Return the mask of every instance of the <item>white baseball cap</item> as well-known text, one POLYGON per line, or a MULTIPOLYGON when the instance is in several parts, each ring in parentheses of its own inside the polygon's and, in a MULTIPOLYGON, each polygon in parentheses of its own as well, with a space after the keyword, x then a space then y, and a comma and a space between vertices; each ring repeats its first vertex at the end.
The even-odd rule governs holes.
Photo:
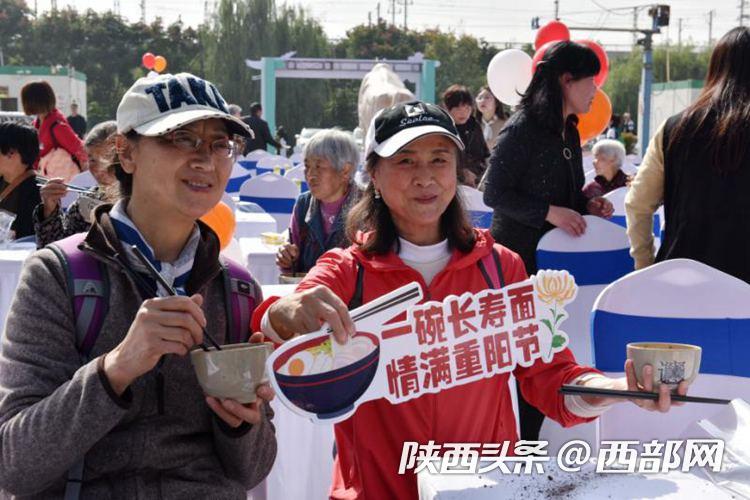
POLYGON ((119 133, 124 134, 133 130, 143 136, 159 136, 170 132, 195 121, 213 118, 225 120, 230 132, 247 137, 254 137, 252 130, 240 119, 229 114, 226 102, 212 83, 188 73, 180 73, 175 75, 165 74, 138 79, 124 95, 117 109, 117 128, 119 133))

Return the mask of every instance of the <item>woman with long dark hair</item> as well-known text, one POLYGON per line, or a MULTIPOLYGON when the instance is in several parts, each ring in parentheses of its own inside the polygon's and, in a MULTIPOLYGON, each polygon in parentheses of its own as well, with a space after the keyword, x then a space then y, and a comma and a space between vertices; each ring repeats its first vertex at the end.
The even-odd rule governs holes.
MULTIPOLYGON (((528 89, 522 99, 519 109, 509 120, 501 132, 491 158, 485 181, 484 202, 494 209, 491 232, 495 240, 520 254, 529 276, 537 271, 535 254, 538 242, 544 234, 555 227, 559 227, 574 236, 580 236, 585 231, 586 225, 583 213, 608 217, 612 214, 612 203, 600 197, 587 200, 582 191, 584 177, 577 115, 585 113, 589 110, 596 92, 594 77, 600 70, 599 60, 590 48, 567 40, 550 47, 538 65, 528 89)), ((522 439, 537 440, 544 416, 520 398, 519 402, 522 439)))
POLYGON ((725 34, 715 47, 711 56, 705 87, 696 101, 684 111, 668 119, 651 140, 648 151, 626 198, 627 227, 636 268, 642 268, 654 263, 652 218, 659 205, 664 204, 666 224, 656 261, 677 258, 688 258, 700 261, 750 283, 750 197, 747 193, 750 183, 750 27, 738 27, 725 34))
POLYGON ((499 133, 508 119, 502 104, 492 93, 488 86, 483 86, 478 93, 476 99, 476 110, 474 117, 481 127, 483 136, 489 150, 492 151, 497 141, 499 133))

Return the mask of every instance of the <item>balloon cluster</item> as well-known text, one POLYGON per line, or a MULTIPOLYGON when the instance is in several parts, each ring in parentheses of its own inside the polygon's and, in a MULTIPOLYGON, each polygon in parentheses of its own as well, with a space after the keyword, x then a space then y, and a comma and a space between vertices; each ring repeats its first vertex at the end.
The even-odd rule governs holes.
POLYGON ((156 56, 150 52, 147 52, 142 55, 142 63, 145 68, 149 70, 149 76, 153 76, 160 73, 166 69, 167 65, 167 60, 164 56, 158 55, 156 56))
MULTIPOLYGON (((496 54, 490 62, 487 69, 487 80, 491 91, 501 102, 513 106, 518 104, 529 85, 538 63, 542 60, 547 50, 558 42, 570 40, 570 32, 565 24, 555 20, 538 29, 534 43, 535 53, 533 57, 518 49, 507 49, 496 54)), ((610 99, 601 89, 608 77, 609 65, 607 54, 599 44, 590 40, 575 40, 575 42, 587 46, 593 50, 600 62, 600 72, 593 78, 598 88, 590 109, 587 113, 579 115, 578 128, 582 143, 587 142, 602 133, 609 124, 612 112, 610 99)))

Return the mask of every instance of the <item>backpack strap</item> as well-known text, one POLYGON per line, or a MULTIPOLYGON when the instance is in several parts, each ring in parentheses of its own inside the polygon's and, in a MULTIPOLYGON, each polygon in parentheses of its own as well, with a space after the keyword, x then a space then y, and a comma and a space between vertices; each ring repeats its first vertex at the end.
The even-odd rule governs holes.
MULTIPOLYGON (((85 233, 78 233, 48 246, 56 254, 64 269, 68 295, 71 299, 75 321, 76 335, 76 347, 81 358, 82 364, 87 363, 107 312, 109 300, 109 284, 106 273, 98 260, 81 250, 80 246, 85 237, 85 233)), ((80 497, 84 474, 84 458, 74 464, 68 472, 64 500, 78 500, 80 497)))
POLYGON ((236 343, 247 342, 251 333, 249 325, 258 299, 255 295, 255 287, 253 278, 247 269, 230 259, 223 259, 222 272, 224 278, 225 296, 230 299, 225 301, 225 305, 227 312, 227 323, 228 333, 227 338, 230 343, 236 343))
POLYGON ((363 287, 364 267, 358 262, 356 262, 357 268, 357 274, 354 294, 348 305, 349 310, 355 309, 363 305, 363 287))
POLYGON ((108 310, 109 282, 100 262, 79 248, 85 237, 85 233, 78 233, 49 245, 58 257, 64 269, 66 278, 68 295, 71 299, 76 326, 76 346, 83 363, 88 362, 94 345, 108 310))
POLYGON ((489 288, 498 289, 505 287, 505 283, 502 269, 502 265, 498 254, 495 248, 493 247, 490 253, 481 258, 477 263, 477 264, 489 288))

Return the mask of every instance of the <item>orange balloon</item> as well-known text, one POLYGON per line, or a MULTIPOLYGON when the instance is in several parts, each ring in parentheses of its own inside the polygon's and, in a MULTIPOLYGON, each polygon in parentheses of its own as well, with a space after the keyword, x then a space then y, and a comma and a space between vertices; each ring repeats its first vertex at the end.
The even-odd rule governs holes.
POLYGON ((578 129, 581 141, 581 145, 596 137, 604 131, 609 124, 612 113, 612 106, 609 98, 604 91, 598 88, 589 111, 585 114, 579 115, 578 129))
POLYGON ((162 72, 167 66, 167 62, 166 58, 160 55, 154 58, 154 64, 153 69, 157 72, 162 72))
POLYGON ((220 241, 220 246, 222 250, 226 248, 232 240, 236 226, 236 222, 234 214, 231 208, 223 202, 219 202, 213 209, 199 219, 210 227, 217 235, 220 241))

